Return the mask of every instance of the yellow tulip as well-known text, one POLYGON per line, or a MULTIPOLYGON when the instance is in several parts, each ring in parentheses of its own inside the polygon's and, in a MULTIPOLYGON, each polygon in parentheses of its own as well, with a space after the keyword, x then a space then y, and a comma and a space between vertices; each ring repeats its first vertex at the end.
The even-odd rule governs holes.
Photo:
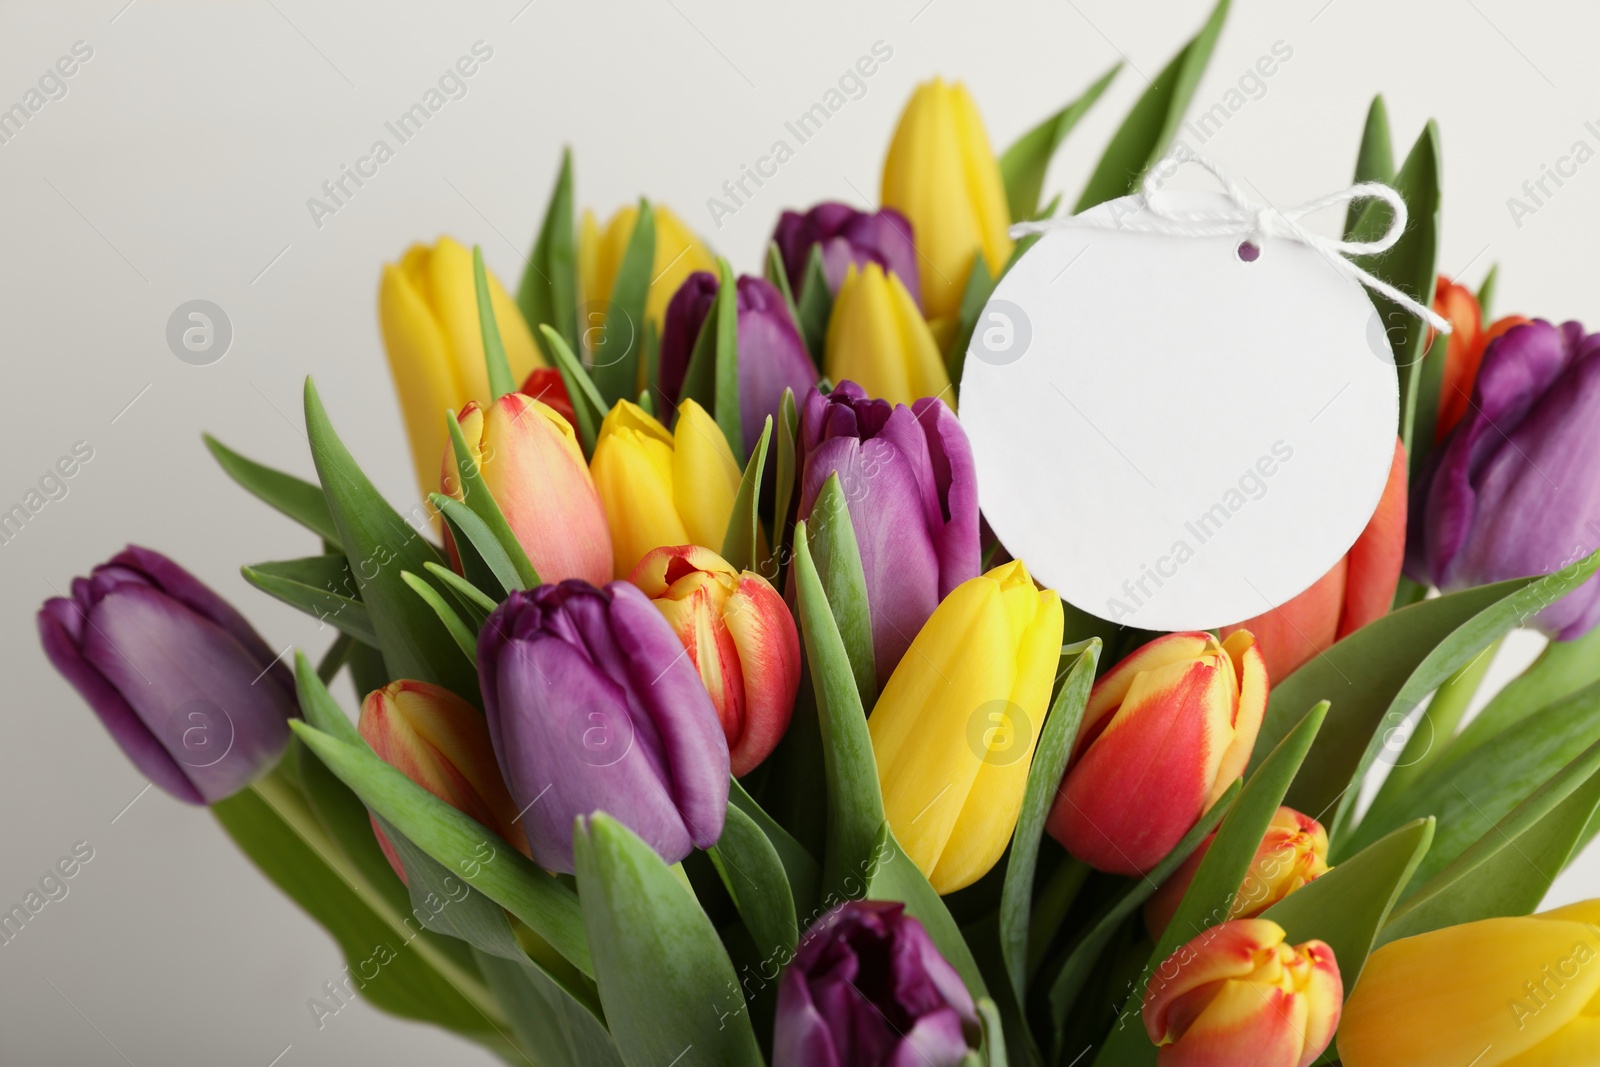
POLYGON ((981 118, 964 86, 935 79, 917 87, 898 122, 885 159, 881 193, 882 205, 899 210, 911 221, 915 244, 921 259, 922 305, 929 320, 955 319, 975 254, 982 251, 991 274, 996 274, 1012 253, 1013 243, 1008 233, 1010 216, 998 163, 990 147, 981 118))
POLYGON ((878 264, 868 264, 863 270, 851 267, 836 297, 825 338, 825 374, 835 382, 850 380, 861 386, 869 396, 908 406, 925 397, 938 396, 954 409, 955 400, 938 343, 896 274, 886 274, 878 264))
POLYGON ((698 545, 721 549, 742 473, 720 428, 699 404, 689 399, 680 405, 678 421, 673 433, 632 401, 619 401, 603 420, 589 469, 604 506, 611 535, 615 578, 626 578, 649 551, 663 546, 698 545))
MULTIPOLYGON (((660 330, 667 304, 685 279, 695 271, 716 271, 714 256, 685 223, 665 206, 652 204, 655 227, 655 251, 646 305, 647 318, 660 330)), ((603 311, 637 221, 638 208, 630 205, 617 209, 602 229, 592 211, 586 210, 581 221, 578 252, 580 277, 586 304, 596 311, 603 311)))
MULTIPOLYGON (((440 458, 449 442, 446 412, 458 412, 470 401, 488 404, 490 396, 477 307, 471 251, 445 236, 432 247, 415 243, 398 262, 384 265, 379 290, 379 314, 383 339, 404 418, 419 486, 425 493, 436 488, 440 458)), ((521 381, 543 361, 520 311, 491 272, 488 277, 491 302, 514 381, 521 381)))
POLYGON ((941 895, 969 885, 991 869, 1005 849, 1018 816, 1035 744, 1048 707, 1063 634, 1063 608, 1055 591, 1037 589, 1023 563, 1015 560, 961 584, 936 608, 888 680, 868 721, 888 821, 901 847, 941 895))
POLYGON ((1592 900, 1529 917, 1495 918, 1444 928, 1391 942, 1371 954, 1347 1003, 1337 1040, 1344 1067, 1577 1067, 1594 1064, 1600 1056, 1600 900, 1592 900))

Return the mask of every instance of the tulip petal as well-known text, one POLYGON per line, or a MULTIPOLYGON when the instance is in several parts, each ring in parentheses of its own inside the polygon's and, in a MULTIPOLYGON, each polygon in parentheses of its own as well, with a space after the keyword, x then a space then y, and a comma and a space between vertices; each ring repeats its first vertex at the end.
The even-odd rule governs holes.
POLYGON ((743 472, 733 455, 727 439, 710 414, 697 402, 690 400, 680 406, 673 434, 672 474, 673 499, 686 533, 684 540, 663 542, 663 544, 691 543, 715 549, 720 548, 727 530, 743 472))
MULTIPOLYGON (((1377 508, 1347 555, 1349 568, 1343 607, 1335 640, 1343 638, 1387 613, 1392 603, 1404 560, 1408 492, 1406 452, 1403 443, 1397 439, 1390 472, 1377 508)), ((1275 679, 1287 676, 1270 672, 1275 679)))
POLYGON ((1182 1020, 1172 1018, 1173 1010, 1183 998, 1223 980, 1245 978, 1257 969, 1264 953, 1281 944, 1285 936, 1282 928, 1270 920, 1253 919, 1226 922, 1210 928, 1175 951, 1152 972, 1144 997, 1142 1017, 1151 1040, 1159 1045, 1178 1040, 1198 1012, 1188 1012, 1182 1020))

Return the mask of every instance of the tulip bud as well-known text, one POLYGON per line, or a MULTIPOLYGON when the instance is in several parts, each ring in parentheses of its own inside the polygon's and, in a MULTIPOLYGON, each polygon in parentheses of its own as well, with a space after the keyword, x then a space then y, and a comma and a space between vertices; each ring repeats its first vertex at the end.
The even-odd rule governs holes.
POLYGON ((1149 1037, 1159 1048, 1158 1067, 1308 1067, 1324 1052, 1338 1027, 1343 999, 1343 981, 1331 947, 1316 939, 1292 947, 1285 943, 1285 930, 1267 919, 1228 921, 1202 932, 1162 963, 1151 976, 1142 1005, 1142 1017, 1149 1037))
MULTIPOLYGON (((777 422, 785 388, 801 396, 816 383, 817 371, 780 292, 765 279, 746 275, 737 279, 737 349, 742 438, 746 453, 754 450, 769 415, 777 422)), ((676 407, 696 342, 721 285, 716 275, 707 271, 690 275, 668 304, 660 347, 659 390, 666 407, 676 407)))
POLYGON ((134 765, 156 785, 188 803, 211 804, 235 794, 276 764, 289 739, 287 720, 297 714, 292 677, 240 613, 182 567, 152 550, 130 546, 84 578, 73 579, 71 598, 48 599, 36 615, 40 640, 48 660, 80 694, 134 765))
POLYGON ((657 850, 668 864, 682 860, 693 847, 706 848, 720 839, 729 792, 729 752, 715 706, 671 627, 641 590, 623 581, 600 588, 573 580, 512 592, 487 620, 478 637, 477 661, 490 734, 502 773, 522 818, 533 860, 549 870, 573 873, 573 826, 575 817, 606 810, 657 850))
POLYGON ((868 721, 888 821, 902 849, 942 895, 971 884, 987 872, 1002 856, 1018 816, 1034 748, 1050 699, 1063 633, 1063 610, 1056 592, 1037 589, 1021 561, 1006 564, 960 585, 939 604, 886 684, 868 721))
MULTIPOLYGON (((461 410, 459 422, 481 477, 541 580, 550 582, 573 578, 603 582, 611 575, 612 555, 606 517, 572 426, 549 407, 520 393, 509 393, 484 408, 473 402, 461 410)), ((444 455, 440 485, 445 493, 462 500, 463 488, 453 448, 444 455)), ((446 530, 446 543, 453 565, 460 570, 456 547, 446 530)))
POLYGON ((983 252, 990 274, 997 276, 1014 248, 1008 230, 1011 221, 999 165, 990 147, 981 118, 964 86, 935 79, 917 87, 903 112, 890 143, 883 170, 881 199, 884 206, 900 211, 913 225, 917 248, 929 269, 921 271, 922 305, 929 319, 955 319, 976 253, 983 252))
MULTIPOLYGON (((1513 328, 1490 343, 1484 355, 1467 413, 1433 453, 1413 492, 1406 569, 1413 578, 1448 591, 1531 575, 1550 574, 1576 562, 1600 544, 1600 435, 1593 431, 1600 414, 1600 335, 1586 335, 1577 321, 1558 327, 1542 320, 1513 328)), ((1600 620, 1600 582, 1593 577, 1534 617, 1533 626, 1562 641, 1584 635, 1600 620)))
POLYGON ((832 309, 824 344, 826 376, 835 381, 856 380, 870 395, 906 405, 921 397, 939 397, 953 404, 949 377, 936 339, 898 277, 886 274, 875 262, 860 268, 850 266, 832 309))
POLYGON ((1344 1067, 1560 1067, 1593 1064, 1600 1049, 1600 900, 1590 900, 1533 916, 1494 918, 1439 929, 1387 943, 1370 954, 1347 1004, 1337 1043, 1344 1067))
POLYGON ((871 213, 858 211, 843 203, 823 201, 803 214, 784 210, 771 238, 779 249, 790 286, 797 300, 802 294, 807 263, 813 246, 820 246, 824 273, 830 293, 837 294, 851 266, 875 265, 897 276, 914 299, 921 301, 920 279, 911 223, 899 212, 887 207, 871 213))
MULTIPOLYGON (((382 760, 404 773, 407 778, 491 830, 524 853, 528 851, 515 807, 496 763, 484 715, 454 693, 433 684, 401 679, 369 693, 362 703, 357 730, 382 760)), ((405 870, 390 842, 374 817, 372 827, 387 858, 402 882, 406 880, 405 870)))
POLYGON ((808 518, 830 474, 838 472, 862 561, 871 613, 877 679, 882 685, 942 598, 980 572, 979 512, 971 447, 954 413, 937 398, 920 398, 909 408, 869 397, 857 383, 843 380, 828 395, 814 389, 806 396, 801 414, 802 483, 798 517, 808 518))
POLYGON ((554 368, 537 368, 530 372, 518 391, 532 399, 540 401, 557 413, 571 426, 577 426, 576 414, 559 370, 554 368))
POLYGON ((744 776, 769 755, 788 727, 800 678, 800 649, 796 627, 787 605, 765 578, 752 571, 739 572, 709 548, 687 545, 654 549, 643 558, 628 579, 655 603, 682 643, 716 707, 729 748, 732 775, 744 776))
MULTIPOLYGON (((663 204, 652 204, 655 242, 646 306, 647 319, 660 329, 668 301, 689 275, 697 271, 716 270, 714 257, 688 226, 663 204)), ((628 205, 617 209, 602 229, 592 211, 585 210, 580 225, 578 255, 580 277, 586 306, 603 310, 611 296, 613 286, 638 218, 637 206, 628 205)), ((634 330, 642 333, 645 323, 634 324, 634 330)))
MULTIPOLYGON (((1330 869, 1326 861, 1329 844, 1325 830, 1318 821, 1284 805, 1275 814, 1225 918, 1230 919, 1253 918, 1330 869)), ((1144 918, 1153 938, 1159 938, 1171 920, 1214 839, 1215 833, 1207 836, 1198 847, 1145 904, 1144 918)))
POLYGON ((955 970, 939 952, 923 926, 897 902, 851 901, 832 909, 806 932, 794 957, 780 978, 773 1043, 772 1067, 958 1067, 979 1043, 980 1026, 973 999, 955 970))
POLYGON ((1405 550, 1407 507, 1407 458, 1403 443, 1397 438, 1388 479, 1375 511, 1352 547, 1319 581, 1281 606, 1221 631, 1223 637, 1245 629, 1255 635, 1270 678, 1282 680, 1336 642, 1389 612, 1398 585, 1405 550))
POLYGON ((1247 766, 1267 704, 1268 682, 1262 657, 1249 631, 1238 631, 1221 642, 1206 632, 1175 633, 1156 638, 1122 661, 1095 684, 1087 702, 1068 769, 1049 816, 1047 829, 1072 855, 1100 871, 1139 876, 1158 865, 1247 766))
MULTIPOLYGON (((385 264, 380 285, 379 310, 382 334, 410 442, 418 483, 425 492, 432 488, 436 465, 449 440, 443 413, 460 410, 468 401, 487 403, 491 398, 481 334, 471 252, 450 238, 442 237, 435 246, 413 245, 397 264, 385 264)), ((492 273, 487 276, 493 311, 514 379, 519 380, 544 363, 520 311, 492 273)))
POLYGON ((690 544, 722 546, 742 473, 720 428, 698 403, 686 400, 679 408, 675 430, 671 432, 636 404, 621 400, 602 421, 590 467, 609 525, 616 578, 626 577, 652 548, 690 544))

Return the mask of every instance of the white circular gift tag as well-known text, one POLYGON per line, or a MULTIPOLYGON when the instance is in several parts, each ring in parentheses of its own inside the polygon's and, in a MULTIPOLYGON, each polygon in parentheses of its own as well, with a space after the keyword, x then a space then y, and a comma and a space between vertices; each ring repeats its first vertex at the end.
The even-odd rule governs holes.
MULTIPOLYGON (((1083 610, 1111 621, 1153 630, 1205 629, 1239 622, 1276 607, 1312 585, 1351 547, 1377 505, 1392 462, 1398 413, 1397 373, 1383 326, 1365 291, 1316 248, 1283 238, 1261 238, 1254 261, 1242 259, 1239 237, 1181 236, 1107 228, 1144 210, 1136 197, 1094 208, 1103 223, 1052 229, 1002 278, 973 330, 960 389, 960 417, 974 452, 981 509, 999 539, 1040 581, 1083 610)), ((1228 198, 1208 193, 1166 192, 1161 203, 1198 211, 1227 207, 1228 198)))

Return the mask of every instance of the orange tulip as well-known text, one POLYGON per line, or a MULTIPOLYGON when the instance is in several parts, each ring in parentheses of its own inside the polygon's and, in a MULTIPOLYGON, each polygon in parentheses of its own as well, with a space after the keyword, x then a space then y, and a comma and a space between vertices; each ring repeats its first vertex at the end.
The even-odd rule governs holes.
MULTIPOLYGON (((453 693, 433 684, 412 680, 398 680, 368 694, 362 703, 357 730, 378 756, 423 788, 496 833, 526 855, 528 851, 525 836, 516 818, 517 809, 500 773, 484 714, 453 693)), ((392 867, 404 882, 406 877, 393 846, 373 819, 374 832, 392 867)))
POLYGON ((1348 552, 1316 583, 1281 606, 1221 631, 1224 636, 1247 630, 1256 636, 1270 677, 1279 681, 1346 636, 1387 613, 1394 598, 1403 563, 1406 534, 1408 481, 1406 452, 1398 437, 1388 479, 1374 514, 1348 552))
MULTIPOLYGON (((571 425, 550 406, 519 393, 509 393, 484 408, 471 401, 461 411, 459 421, 482 478, 542 582, 579 578, 598 585, 611 579, 611 540, 604 510, 571 425)), ((453 449, 443 457, 441 485, 444 492, 461 500, 463 493, 453 449)), ((453 565, 459 566, 456 549, 446 530, 446 543, 453 565)))
POLYGON ((1334 954, 1326 943, 1315 939, 1293 947, 1285 943, 1285 930, 1267 919, 1228 921, 1202 932, 1158 966, 1151 977, 1141 1008, 1147 1034, 1158 1047, 1158 1067, 1309 1067, 1328 1046, 1337 1028, 1343 1005, 1343 984, 1334 954))
POLYGON ((762 576, 752 571, 740 572, 710 549, 688 545, 653 549, 643 557, 628 579, 651 599, 673 627, 711 696, 728 742, 732 775, 741 777, 761 763, 781 739, 789 723, 800 678, 800 648, 796 627, 785 601, 762 576))
POLYGON ((1096 683, 1087 702, 1072 758, 1046 825, 1049 831, 1074 857, 1100 870, 1125 875, 1140 875, 1156 866, 1238 777, 1247 765, 1265 710, 1269 682, 1262 656, 1249 631, 1238 631, 1221 642, 1206 632, 1174 633, 1155 639, 1121 662, 1096 683))
MULTIPOLYGON (((1280 807, 1272 820, 1238 893, 1233 898, 1226 919, 1253 918, 1330 869, 1326 861, 1329 844, 1326 832, 1318 821, 1284 805, 1280 807)), ((1143 911, 1147 929, 1158 939, 1171 920, 1214 839, 1210 834, 1147 902, 1143 911)))

